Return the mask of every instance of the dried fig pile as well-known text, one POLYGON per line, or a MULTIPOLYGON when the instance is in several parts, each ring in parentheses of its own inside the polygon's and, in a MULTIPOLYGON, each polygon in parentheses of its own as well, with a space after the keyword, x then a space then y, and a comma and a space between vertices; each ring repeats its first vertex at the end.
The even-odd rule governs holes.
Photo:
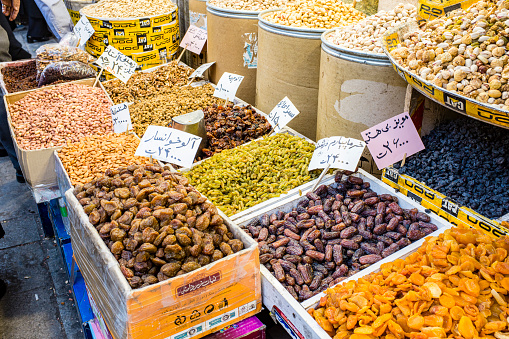
POLYGON ((159 166, 147 165, 132 165, 114 170, 107 170, 103 176, 83 185, 77 185, 74 192, 90 221, 120 264, 121 270, 132 288, 139 288, 190 272, 243 249, 243 242, 234 238, 218 213, 217 208, 188 183, 186 178, 159 166))
POLYGON ((296 300, 303 301, 384 258, 438 229, 436 225, 432 224, 428 215, 415 209, 407 210, 399 207, 398 198, 389 194, 378 194, 370 189, 370 184, 357 177, 337 172, 333 184, 319 186, 314 192, 310 192, 290 211, 279 211, 270 215, 266 214, 247 225, 245 231, 259 243, 260 253, 260 261, 286 288, 296 300))

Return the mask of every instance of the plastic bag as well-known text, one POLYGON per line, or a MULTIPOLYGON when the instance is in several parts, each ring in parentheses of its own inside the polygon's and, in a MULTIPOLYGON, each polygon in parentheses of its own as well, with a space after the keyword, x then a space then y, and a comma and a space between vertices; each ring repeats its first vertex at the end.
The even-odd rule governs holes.
POLYGON ((38 80, 42 72, 49 64, 62 61, 79 61, 85 64, 92 63, 95 59, 91 55, 84 51, 76 47, 64 45, 65 44, 47 44, 40 47, 36 50, 37 57, 36 61, 37 69, 37 78, 38 80))
POLYGON ((53 83, 60 80, 67 81, 77 80, 87 78, 91 78, 96 76, 96 72, 93 68, 86 64, 78 61, 64 61, 49 64, 41 73, 39 78, 38 87, 53 83))

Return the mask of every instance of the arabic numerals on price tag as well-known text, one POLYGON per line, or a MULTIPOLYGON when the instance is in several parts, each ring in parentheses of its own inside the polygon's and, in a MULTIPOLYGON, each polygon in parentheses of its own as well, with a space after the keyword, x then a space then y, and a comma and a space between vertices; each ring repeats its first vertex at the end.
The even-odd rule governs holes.
POLYGON ((123 103, 121 104, 115 105, 110 108, 112 116, 113 126, 115 133, 122 133, 132 129, 132 125, 129 110, 127 103, 123 103))
POLYGON ((385 168, 403 159, 406 153, 407 157, 424 149, 424 146, 417 130, 408 113, 402 113, 362 132, 361 134, 373 158, 379 169, 385 168))
POLYGON ((212 66, 215 62, 211 62, 209 63, 203 64, 196 69, 189 77, 189 79, 195 78, 198 77, 202 77, 205 71, 212 66))
POLYGON ((74 29, 74 33, 75 35, 79 40, 79 45, 81 46, 85 44, 88 40, 95 32, 94 28, 92 26, 89 21, 85 16, 81 16, 80 20, 77 23, 74 29))
POLYGON ((322 168, 330 167, 344 170, 355 171, 357 167, 358 163, 366 145, 365 142, 356 139, 339 136, 321 139, 317 142, 316 147, 309 165, 308 169, 311 170, 322 168))
POLYGON ((191 167, 202 138, 182 131, 166 127, 150 125, 144 134, 136 151, 135 155, 140 156, 151 157, 166 162, 185 167, 191 167))
POLYGON ((136 62, 130 58, 126 56, 116 49, 110 45, 108 45, 104 52, 96 61, 98 65, 111 73, 126 84, 130 77, 134 73, 137 66, 136 62))
POLYGON ((269 114, 269 122, 273 127, 275 132, 278 132, 300 113, 293 104, 288 97, 286 97, 279 102, 269 114))
POLYGON ((190 25, 190 26, 181 42, 180 47, 184 48, 196 54, 200 54, 207 39, 207 31, 198 27, 194 25, 190 25))
POLYGON ((224 99, 231 101, 234 99, 239 86, 244 78, 244 76, 225 72, 220 79, 215 89, 214 96, 219 98, 224 99))

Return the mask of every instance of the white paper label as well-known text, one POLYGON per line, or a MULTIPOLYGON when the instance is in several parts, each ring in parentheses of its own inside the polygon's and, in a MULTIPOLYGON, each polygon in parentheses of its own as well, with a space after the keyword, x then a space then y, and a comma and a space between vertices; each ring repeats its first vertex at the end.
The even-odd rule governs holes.
POLYGON ((365 142, 356 139, 339 136, 320 139, 317 144, 308 168, 310 170, 321 168, 326 168, 329 164, 330 167, 344 170, 355 171, 366 144, 365 142))
POLYGON ((230 101, 234 99, 239 86, 244 78, 244 76, 231 73, 225 72, 220 79, 215 89, 214 96, 222 99, 226 99, 230 101))
POLYGON ((189 77, 189 79, 191 79, 197 77, 202 77, 204 72, 214 64, 216 62, 209 62, 211 63, 207 63, 203 64, 196 69, 189 77))
POLYGON ((74 33, 79 40, 79 46, 83 46, 94 33, 95 31, 86 16, 81 16, 80 20, 77 22, 74 28, 74 33))
POLYGON ((104 52, 96 61, 98 65, 111 73, 126 84, 130 77, 134 73, 137 66, 136 62, 130 58, 126 56, 116 49, 110 45, 108 45, 104 52))
POLYGON ((200 54, 207 39, 207 31, 203 29, 197 27, 193 25, 190 25, 186 33, 181 42, 180 47, 184 48, 196 54, 200 54))
POLYGON ((135 155, 149 157, 181 166, 185 167, 189 167, 193 164, 196 153, 197 152, 202 138, 182 131, 166 127, 150 125, 144 134, 136 151, 135 155))
POLYGON ((115 105, 110 108, 111 113, 112 117, 114 132, 117 133, 123 133, 129 130, 133 129, 130 116, 129 109, 127 103, 123 103, 121 104, 115 105))
POLYGON ((273 126, 276 133, 280 131, 284 127, 296 116, 300 113, 289 99, 290 98, 286 97, 279 102, 269 114, 269 123, 273 126))

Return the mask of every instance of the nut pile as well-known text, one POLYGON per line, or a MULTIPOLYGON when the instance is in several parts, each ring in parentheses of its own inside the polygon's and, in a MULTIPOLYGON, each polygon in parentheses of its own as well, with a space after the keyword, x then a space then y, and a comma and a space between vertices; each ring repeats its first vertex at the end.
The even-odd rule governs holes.
POLYGON ((134 130, 139 137, 142 137, 149 125, 168 126, 171 122, 171 118, 177 116, 195 111, 221 102, 222 100, 213 96, 214 87, 208 83, 202 86, 192 87, 194 86, 173 87, 164 93, 157 94, 148 98, 137 100, 129 107, 129 109, 134 130))
POLYGON ((39 83, 36 80, 37 75, 36 64, 36 60, 31 60, 26 63, 21 63, 18 65, 6 66, 1 69, 2 74, 4 83, 8 93, 12 93, 21 91, 25 91, 37 88, 39 83))
POLYGON ((315 146, 301 138, 284 133, 281 133, 237 147, 233 149, 225 150, 200 163, 184 174, 197 189, 206 196, 220 209, 227 215, 230 216, 256 205, 271 198, 276 197, 318 177, 319 171, 308 172, 308 166, 315 146))
POLYGON ((181 65, 178 65, 176 61, 171 61, 170 63, 160 67, 151 72, 135 72, 130 78, 126 84, 117 79, 112 80, 102 83, 107 92, 114 103, 118 104, 126 102, 132 102, 138 99, 146 98, 165 91, 174 86, 180 86, 184 85, 188 82, 188 78, 193 71, 192 69, 181 65))
POLYGON ((139 139, 132 134, 123 134, 110 133, 105 135, 88 137, 82 138, 78 143, 69 143, 58 151, 58 155, 71 181, 71 185, 84 184, 98 177, 103 176, 105 171, 110 168, 115 168, 124 167, 134 164, 138 165, 150 163, 149 158, 134 155, 139 144, 139 139))
POLYGON ((230 149, 258 138, 266 134, 271 130, 271 124, 251 106, 242 107, 229 104, 225 107, 216 105, 204 109, 204 119, 208 140, 206 147, 202 150, 205 155, 209 157, 226 149, 230 149))
POLYGON ((110 109, 111 103, 106 94, 101 88, 72 83, 58 85, 52 88, 43 89, 29 93, 24 97, 16 102, 8 105, 9 112, 16 141, 20 148, 26 150, 34 150, 64 145, 68 142, 77 142, 83 137, 91 135, 108 133, 113 131, 110 109))
POLYGON ((310 28, 317 29, 330 29, 336 27, 351 25, 366 17, 365 14, 346 4, 339 0, 297 0, 287 4, 283 10, 270 13, 264 16, 264 19, 272 23, 294 27, 310 28))
POLYGON ((287 213, 280 211, 254 220, 246 226, 246 232, 259 242, 260 254, 260 262, 280 281, 296 300, 303 301, 399 250, 404 247, 438 229, 436 225, 430 223, 430 216, 415 209, 406 210, 399 207, 397 197, 386 194, 378 194, 370 189, 370 184, 355 176, 343 176, 343 172, 337 172, 334 183, 328 186, 322 185, 298 202, 297 206, 287 213))
POLYGON ((172 1, 162 0, 145 0, 141 1, 137 0, 102 0, 97 3, 86 6, 82 8, 83 15, 101 18, 137 18, 165 14, 176 10, 176 6, 172 1))
MULTIPOLYGON (((509 213, 509 131, 505 129, 474 120, 470 118, 460 118, 440 125, 428 135, 423 137, 423 142, 426 148, 416 156, 409 157, 404 167, 399 172, 415 178, 460 204, 470 208, 487 217, 495 219, 509 213)), ((400 167, 399 164, 395 164, 396 169, 400 167)))
POLYGON ((486 234, 476 229, 453 228, 435 237, 428 238, 420 248, 406 258, 381 265, 381 270, 356 281, 350 281, 327 290, 327 295, 321 299, 317 309, 310 309, 309 312, 323 329, 336 339, 347 338, 443 338, 497 338, 502 339, 508 337, 508 315, 509 265, 508 248, 509 240, 507 236, 495 240, 486 234))
POLYGON ((84 51, 76 47, 69 46, 56 44, 49 44, 41 46, 37 49, 36 54, 37 52, 36 66, 39 78, 42 71, 50 64, 55 62, 68 61, 78 61, 83 63, 88 64, 94 61, 94 59, 91 55, 84 51))
POLYGON ((439 87, 505 110, 509 110, 509 64, 508 46, 509 40, 509 3, 503 0, 496 3, 484 1, 475 2, 468 10, 460 9, 450 12, 449 16, 440 18, 428 23, 424 31, 418 31, 405 34, 404 40, 399 47, 390 52, 395 61, 406 69, 439 87))
POLYGON ((103 176, 83 185, 76 186, 74 192, 90 221, 120 264, 120 268, 132 288, 142 287, 193 271, 210 263, 237 252, 244 248, 242 241, 235 239, 219 214, 215 206, 206 200, 196 189, 189 185, 186 178, 158 166, 148 165, 131 165, 114 170, 107 170, 103 176))
POLYGON ((283 8, 287 3, 293 0, 242 0, 211 0, 210 4, 217 7, 231 9, 235 10, 250 11, 261 11, 271 9, 283 8))
POLYGON ((387 12, 383 10, 374 15, 366 17, 354 25, 337 29, 333 32, 327 35, 326 39, 332 43, 341 47, 371 53, 384 54, 380 39, 388 29, 399 26, 410 21, 414 21, 417 14, 415 6, 408 4, 400 4, 392 10, 387 12))

